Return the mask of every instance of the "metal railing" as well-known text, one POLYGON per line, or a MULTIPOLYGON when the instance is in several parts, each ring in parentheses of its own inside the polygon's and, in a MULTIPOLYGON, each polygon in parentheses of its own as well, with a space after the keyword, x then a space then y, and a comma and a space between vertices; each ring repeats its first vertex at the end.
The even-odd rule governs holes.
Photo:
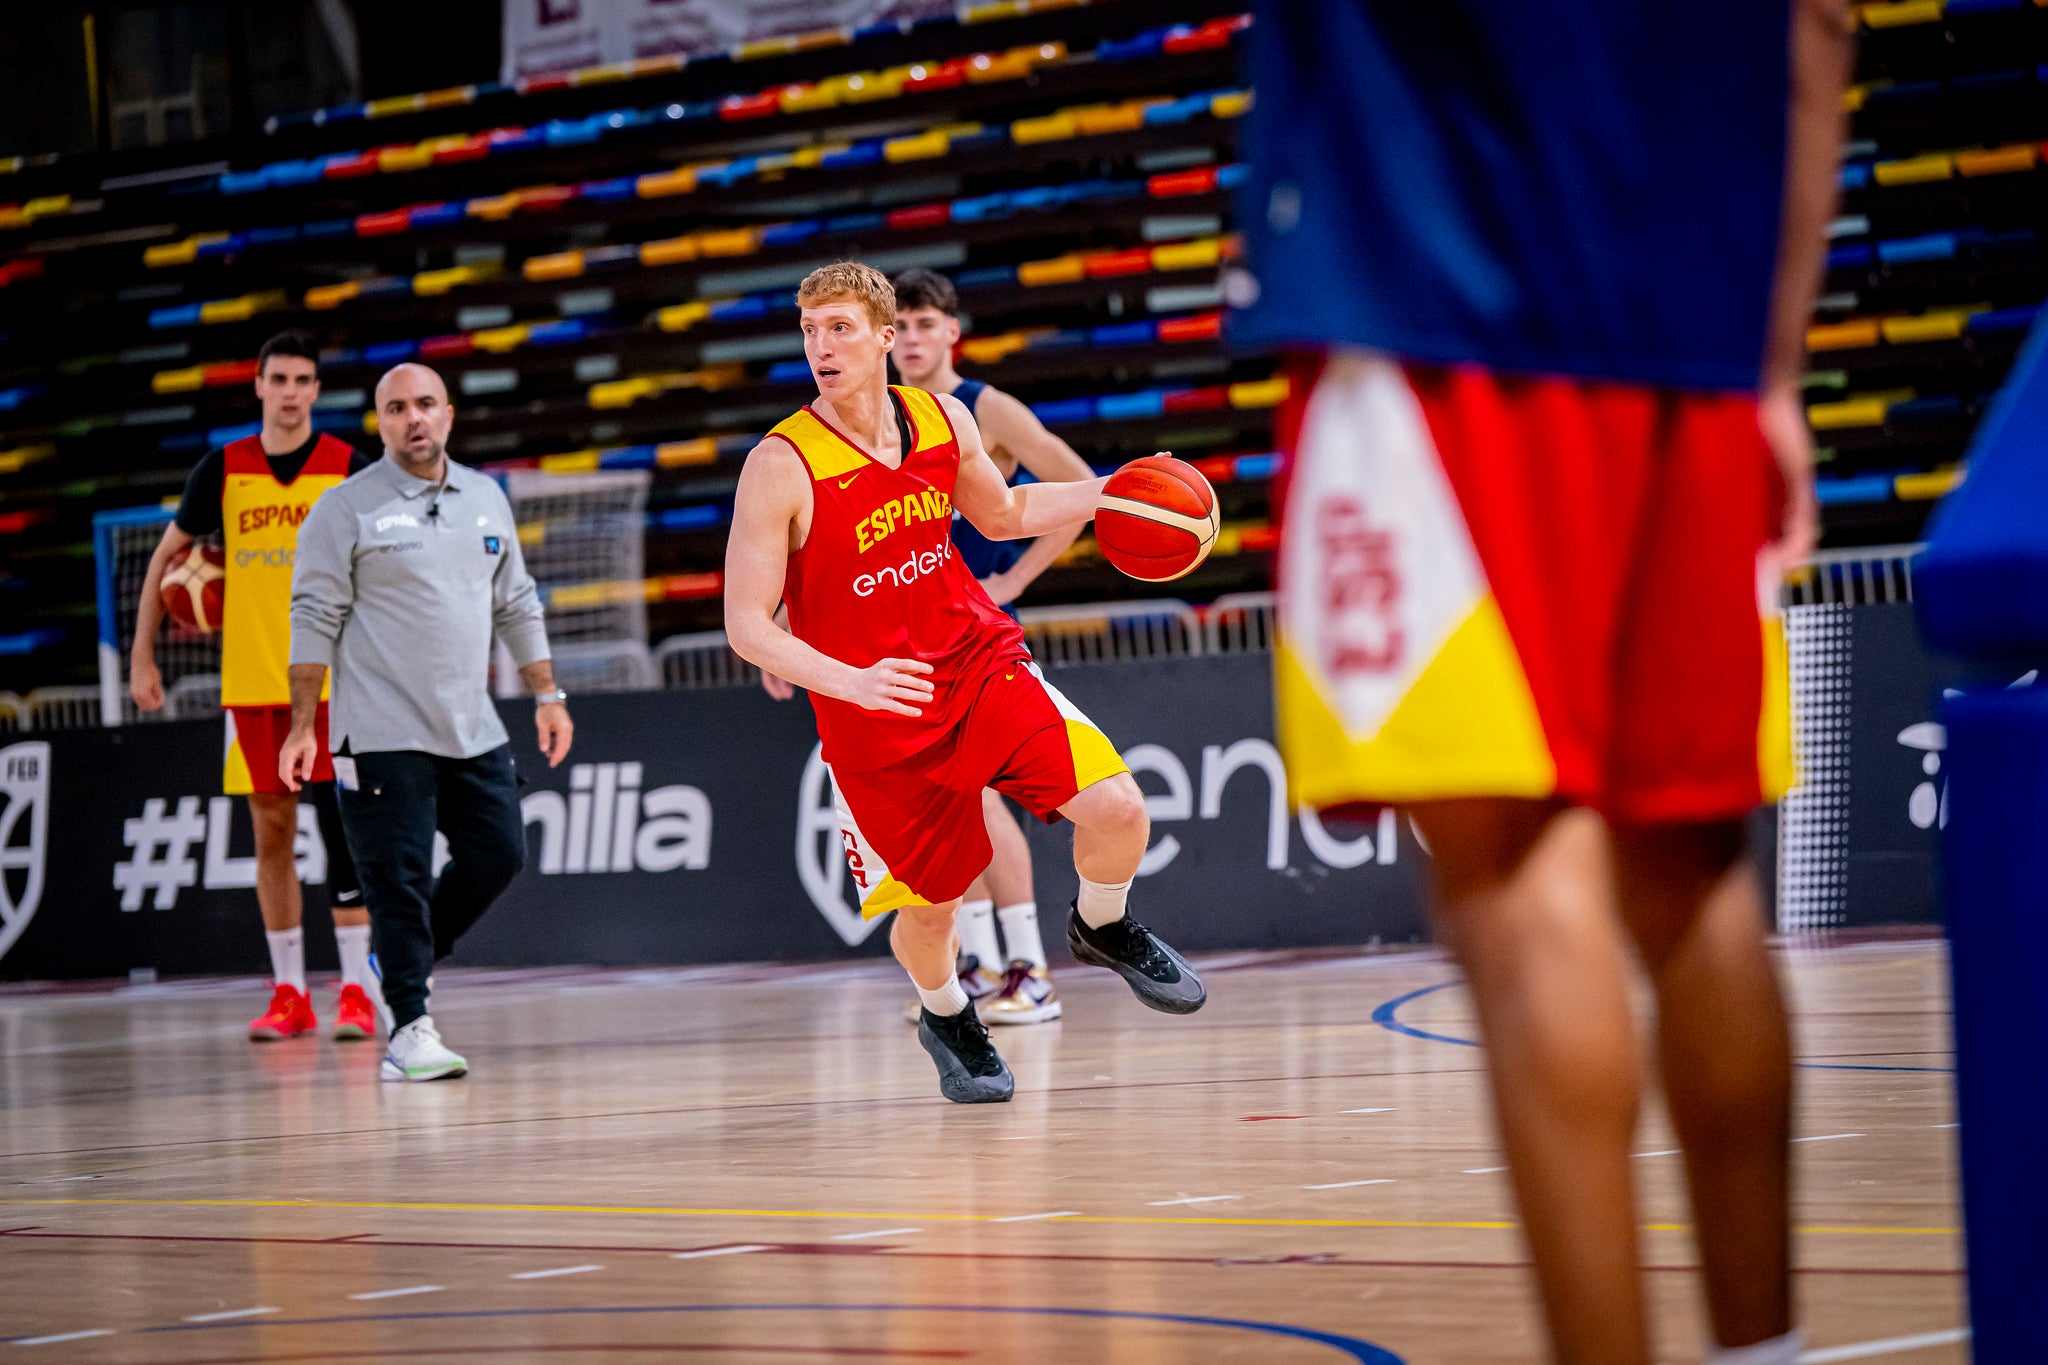
POLYGON ((709 631, 668 637, 654 647, 653 656, 662 687, 697 690, 747 686, 757 684, 760 670, 741 659, 730 649, 725 631, 709 631))
MULTIPOLYGON (((1017 615, 1035 659, 1051 669, 1219 654, 1270 653, 1278 631, 1277 599, 1272 592, 1230 593, 1201 608, 1178 599, 1131 600, 1022 609, 1017 615)), ((664 688, 698 690, 754 686, 760 671, 733 653, 723 630, 669 636, 648 650, 630 642, 557 643, 555 650, 557 678, 571 693, 664 688)), ((1781 596, 1786 607, 1871 605, 1912 601, 1912 561, 1924 547, 1916 544, 1824 551, 1786 577, 1781 596)), ((20 698, 0 693, 0 731, 89 727, 101 721, 97 687, 45 687, 20 698)), ((180 678, 169 690, 163 718, 198 718, 218 712, 219 676, 208 674, 180 678)))
POLYGON ((1817 552, 1809 561, 1788 573, 1781 595, 1786 607, 1829 605, 1863 606, 1913 601, 1912 562, 1925 548, 1924 543, 1911 544, 1853 548, 1817 552))
POLYGON ((1059 668, 1157 658, 1197 656, 1205 652, 1201 614, 1188 603, 1173 598, 1023 609, 1016 614, 1033 654, 1043 667, 1059 668))

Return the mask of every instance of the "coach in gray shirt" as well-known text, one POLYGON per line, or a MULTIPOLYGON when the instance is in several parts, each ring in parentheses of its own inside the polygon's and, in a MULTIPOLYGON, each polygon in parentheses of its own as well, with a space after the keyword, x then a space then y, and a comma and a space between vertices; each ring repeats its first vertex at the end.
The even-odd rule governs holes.
POLYGON ((524 565, 512 509, 496 482, 445 457, 453 415, 441 377, 423 365, 403 364, 386 373, 376 391, 384 458, 321 496, 300 528, 293 579, 291 657, 292 731, 280 755, 280 774, 294 791, 312 768, 317 704, 331 668, 330 731, 341 813, 370 912, 391 1037, 382 1072, 388 1080, 427 1080, 464 1074, 466 1062, 443 1044, 427 1011, 428 973, 503 890, 524 863, 524 836, 511 746, 486 681, 494 633, 504 641, 535 699, 539 747, 552 766, 567 754, 573 733, 563 694, 555 688, 538 592, 524 565), (437 884, 432 866, 435 829, 447 836, 451 858, 437 884))

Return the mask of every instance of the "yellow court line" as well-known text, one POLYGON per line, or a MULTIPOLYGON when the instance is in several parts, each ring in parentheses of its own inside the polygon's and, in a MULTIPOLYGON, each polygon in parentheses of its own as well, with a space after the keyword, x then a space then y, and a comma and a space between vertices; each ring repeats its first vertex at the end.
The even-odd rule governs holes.
MULTIPOLYGON (((682 1217, 732 1217, 946 1221, 972 1223, 995 1223, 1000 1215, 814 1210, 427 1202, 335 1201, 286 1199, 108 1199, 54 1198, 0 1198, 0 1206, 101 1206, 204 1208, 275 1208, 353 1210, 600 1214, 682 1217)), ((1059 1222, 1128 1225, 1207 1225, 1265 1227, 1384 1228, 1436 1230, 1513 1230, 1520 1225, 1510 1221, 1375 1220, 1077 1215, 1055 1220, 1059 1222)), ((1799 1233, 1869 1235, 1958 1235, 1958 1227, 1871 1227, 1836 1225, 1797 1227, 1799 1233)), ((1648 1224, 1644 1232, 1692 1231, 1685 1224, 1648 1224)))

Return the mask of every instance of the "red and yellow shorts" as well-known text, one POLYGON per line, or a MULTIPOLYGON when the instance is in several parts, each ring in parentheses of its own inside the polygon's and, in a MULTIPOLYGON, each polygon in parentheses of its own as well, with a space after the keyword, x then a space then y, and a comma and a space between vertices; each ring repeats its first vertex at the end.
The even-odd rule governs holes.
POLYGON ((1783 482, 1758 426, 1753 395, 1683 392, 1560 377, 1509 377, 1473 367, 1408 366, 1373 353, 1340 349, 1308 368, 1281 428, 1294 447, 1280 564, 1279 730, 1296 801, 1318 807, 1480 796, 1565 799, 1631 824, 1732 817, 1782 793, 1791 776, 1789 681, 1767 542, 1777 534, 1783 482))
MULTIPOLYGON (((289 794, 279 774, 280 751, 290 732, 290 706, 233 707, 227 708, 223 792, 228 795, 265 794, 289 794)), ((322 700, 318 708, 315 730, 318 742, 311 781, 328 783, 334 780, 328 737, 328 703, 322 700)))
POLYGON ((1013 798, 1049 824, 1059 818, 1058 809, 1087 787, 1128 769, 1110 740, 1027 661, 1018 659, 990 675, 959 725, 938 741, 898 763, 870 771, 833 772, 838 814, 848 863, 859 892, 863 917, 870 919, 906 906, 939 905, 960 897, 989 864, 993 853, 983 816, 982 790, 989 787, 1013 798))

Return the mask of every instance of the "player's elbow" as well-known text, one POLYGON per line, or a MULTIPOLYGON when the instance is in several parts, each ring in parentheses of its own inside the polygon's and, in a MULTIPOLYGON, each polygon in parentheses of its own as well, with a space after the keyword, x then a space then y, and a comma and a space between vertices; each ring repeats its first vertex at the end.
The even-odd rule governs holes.
POLYGON ((750 664, 764 666, 766 632, 774 629, 772 618, 757 609, 736 604, 728 594, 725 604, 728 643, 735 654, 750 664))

